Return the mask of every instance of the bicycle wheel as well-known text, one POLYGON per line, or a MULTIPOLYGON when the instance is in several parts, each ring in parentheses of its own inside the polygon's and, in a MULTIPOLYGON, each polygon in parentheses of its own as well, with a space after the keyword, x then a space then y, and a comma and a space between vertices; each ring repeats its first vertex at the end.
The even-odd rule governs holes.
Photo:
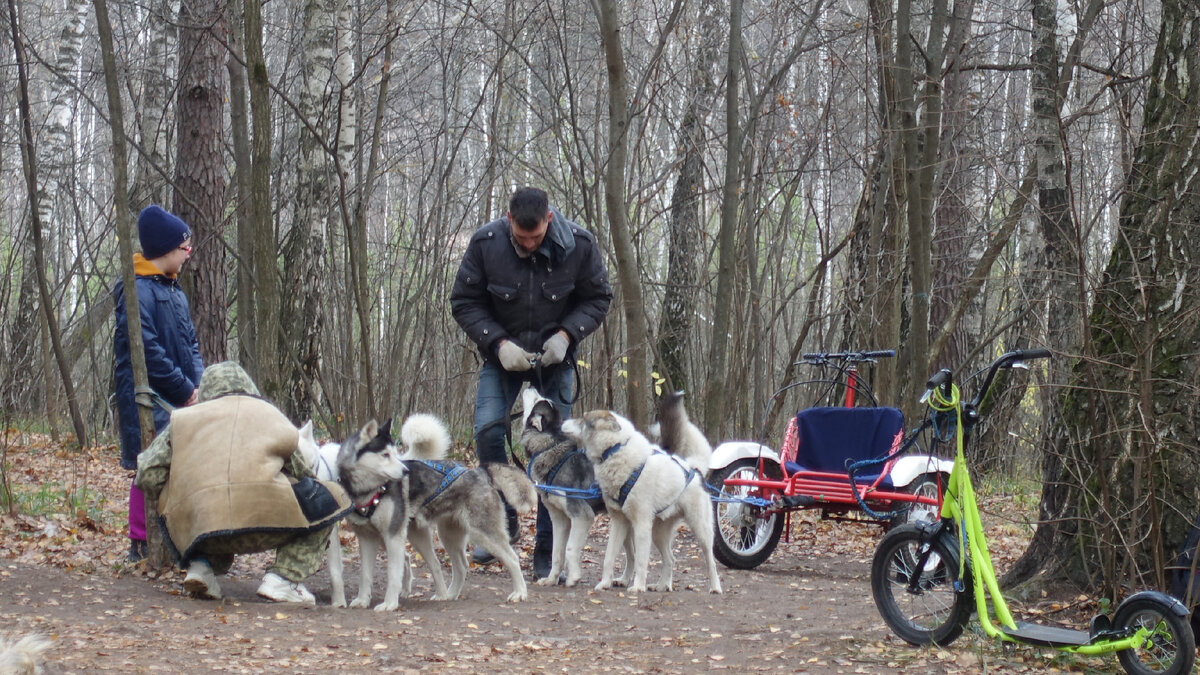
MULTIPOLYGON (((907 506, 902 512, 891 519, 891 527, 895 528, 905 524, 917 522, 932 522, 941 517, 937 506, 913 502, 902 502, 898 504, 893 504, 893 508, 907 506)), ((939 484, 939 473, 925 473, 920 475, 911 483, 903 491, 914 496, 936 499, 948 480, 948 476, 943 473, 939 484)))
POLYGON ((916 523, 895 528, 885 535, 877 547, 872 563, 871 578, 872 594, 880 614, 890 628, 903 640, 917 646, 949 644, 961 634, 973 608, 973 595, 968 568, 962 591, 954 590, 959 576, 958 552, 951 538, 941 536, 930 542, 924 530, 929 524, 916 523), (918 569, 920 557, 930 545, 933 549, 918 569), (914 576, 918 579, 916 590, 910 590, 909 585, 914 576))
MULTIPOLYGON (((724 565, 734 569, 752 569, 763 563, 775 549, 780 539, 784 524, 784 516, 779 513, 764 515, 764 509, 742 501, 714 501, 714 535, 713 549, 714 557, 724 565)), ((711 473, 709 483, 721 489, 721 497, 744 498, 761 491, 752 486, 725 486, 724 481, 728 478, 751 480, 761 480, 757 469, 758 460, 745 457, 711 473)))
POLYGON ((1125 671, 1133 675, 1150 675, 1154 674, 1177 675, 1191 673, 1195 658, 1195 639, 1187 616, 1173 611, 1172 605, 1150 593, 1130 597, 1119 606, 1114 617, 1114 625, 1119 628, 1147 628, 1152 631, 1147 643, 1141 648, 1124 650, 1117 653, 1120 662, 1125 671))

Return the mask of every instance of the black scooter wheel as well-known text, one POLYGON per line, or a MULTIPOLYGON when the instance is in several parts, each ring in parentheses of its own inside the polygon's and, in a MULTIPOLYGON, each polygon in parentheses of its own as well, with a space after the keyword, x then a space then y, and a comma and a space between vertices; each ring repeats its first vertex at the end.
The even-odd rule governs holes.
POLYGON ((1151 634, 1147 642, 1142 647, 1118 652, 1118 657, 1124 670, 1132 675, 1184 675, 1192 672, 1195 659, 1195 638, 1190 625, 1186 608, 1175 599, 1160 593, 1151 591, 1139 593, 1129 597, 1118 606, 1113 622, 1117 628, 1135 629, 1144 627, 1150 629, 1151 634))
POLYGON ((872 595, 882 617, 895 634, 910 644, 918 646, 949 644, 961 635, 973 608, 973 594, 968 567, 960 591, 956 587, 959 577, 959 554, 952 535, 946 533, 932 534, 937 523, 919 522, 894 528, 884 536, 877 547, 872 563, 871 578, 872 595))

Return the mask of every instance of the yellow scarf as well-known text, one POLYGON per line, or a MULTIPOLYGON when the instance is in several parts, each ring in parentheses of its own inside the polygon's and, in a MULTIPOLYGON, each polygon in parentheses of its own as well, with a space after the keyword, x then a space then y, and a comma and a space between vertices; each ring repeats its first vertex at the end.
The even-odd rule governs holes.
POLYGON ((163 275, 173 279, 178 276, 174 274, 165 274, 155 263, 150 260, 146 259, 142 253, 136 252, 133 257, 135 275, 140 276, 146 276, 163 275))

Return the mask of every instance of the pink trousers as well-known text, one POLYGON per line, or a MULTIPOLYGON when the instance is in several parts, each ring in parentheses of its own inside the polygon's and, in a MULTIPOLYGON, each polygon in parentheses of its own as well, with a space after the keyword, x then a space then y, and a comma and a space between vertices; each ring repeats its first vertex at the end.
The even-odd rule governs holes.
POLYGON ((141 490, 131 483, 129 497, 129 513, 128 522, 130 539, 142 541, 146 540, 145 496, 141 490))

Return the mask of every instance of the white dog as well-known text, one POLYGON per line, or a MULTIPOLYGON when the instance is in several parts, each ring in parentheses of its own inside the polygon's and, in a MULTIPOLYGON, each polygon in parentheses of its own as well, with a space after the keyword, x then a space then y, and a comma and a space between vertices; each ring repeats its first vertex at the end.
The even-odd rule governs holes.
POLYGON ((49 640, 40 635, 35 634, 16 639, 0 635, 0 673, 7 675, 32 675, 43 672, 40 661, 41 655, 52 645, 49 640))
MULTIPOLYGON (((300 430, 299 450, 318 479, 322 480, 339 481, 339 476, 336 468, 337 456, 342 444, 334 442, 328 442, 318 446, 314 434, 313 423, 310 419, 300 430)), ((344 566, 340 538, 340 522, 335 522, 330 530, 327 558, 331 581, 331 605, 335 607, 346 607, 344 588, 344 566)), ((403 588, 405 596, 411 594, 412 573, 406 573, 403 588)))
POLYGON ((633 581, 630 591, 643 593, 647 588, 649 549, 652 540, 662 557, 662 571, 654 590, 672 591, 674 560, 672 545, 679 521, 687 521, 707 566, 710 593, 722 593, 712 546, 714 533, 712 503, 703 483, 712 447, 687 417, 679 394, 666 398, 660 417, 663 440, 675 454, 670 454, 653 445, 625 418, 611 411, 600 410, 587 413, 582 418, 565 420, 562 427, 564 433, 582 447, 595 466, 596 475, 610 515, 610 532, 603 565, 602 578, 595 588, 601 590, 612 587, 615 560, 630 527, 634 541, 633 581))

